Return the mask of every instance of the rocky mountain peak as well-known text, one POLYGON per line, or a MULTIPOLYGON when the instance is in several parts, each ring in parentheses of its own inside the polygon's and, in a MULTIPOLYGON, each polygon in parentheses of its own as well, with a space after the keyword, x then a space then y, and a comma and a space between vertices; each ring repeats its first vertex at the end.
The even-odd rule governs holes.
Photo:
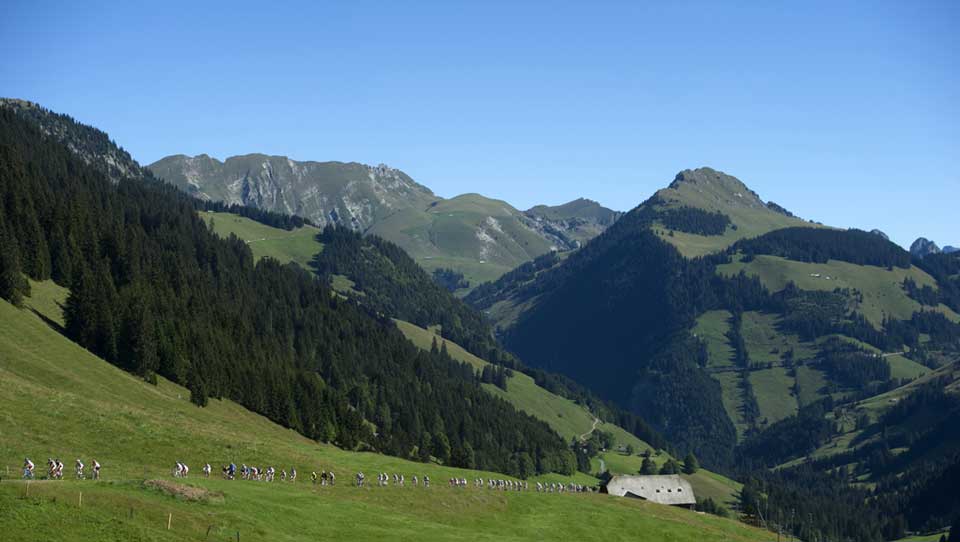
POLYGON ((936 243, 923 237, 920 237, 911 244, 910 249, 910 253, 915 256, 921 258, 929 254, 936 254, 941 252, 940 248, 936 244, 936 243))

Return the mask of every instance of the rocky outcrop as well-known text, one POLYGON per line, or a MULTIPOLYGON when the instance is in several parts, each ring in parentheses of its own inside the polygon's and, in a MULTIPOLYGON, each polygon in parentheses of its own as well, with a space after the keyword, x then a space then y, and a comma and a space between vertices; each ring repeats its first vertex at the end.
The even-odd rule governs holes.
POLYGON ((595 201, 584 198, 579 198, 565 204, 554 206, 539 205, 527 210, 524 214, 530 221, 530 226, 540 231, 543 235, 556 237, 558 243, 565 244, 572 248, 576 248, 601 233, 618 219, 624 213, 605 208, 595 201))
POLYGON ((412 208, 425 208, 438 199, 429 189, 415 182, 401 171, 384 165, 370 166, 358 163, 295 161, 283 156, 249 155, 231 157, 222 162, 206 155, 190 157, 182 155, 168 157, 148 166, 154 174, 200 198, 250 206, 281 213, 299 215, 321 226, 335 224, 363 231, 379 220, 397 211, 412 208))
POLYGON ((922 237, 920 237, 912 243, 909 250, 912 255, 921 258, 929 254, 936 254, 941 252, 940 248, 932 241, 922 237))

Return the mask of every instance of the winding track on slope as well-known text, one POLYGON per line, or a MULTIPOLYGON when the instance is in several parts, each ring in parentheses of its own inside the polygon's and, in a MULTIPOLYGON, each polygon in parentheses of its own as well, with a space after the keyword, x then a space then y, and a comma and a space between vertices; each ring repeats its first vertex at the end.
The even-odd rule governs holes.
POLYGON ((595 431, 600 421, 599 417, 594 416, 594 420, 591 429, 587 432, 579 436, 579 440, 584 441, 595 431))

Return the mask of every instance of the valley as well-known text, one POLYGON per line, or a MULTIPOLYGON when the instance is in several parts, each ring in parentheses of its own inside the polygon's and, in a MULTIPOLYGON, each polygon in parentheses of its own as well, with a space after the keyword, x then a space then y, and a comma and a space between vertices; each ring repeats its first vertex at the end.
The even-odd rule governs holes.
POLYGON ((763 539, 782 529, 804 538, 865 533, 870 541, 945 528, 953 500, 931 505, 931 495, 959 475, 960 436, 951 422, 960 412, 958 266, 950 252, 913 256, 878 234, 811 224, 760 198, 736 178, 708 168, 681 171, 670 185, 622 216, 587 200, 523 211, 473 193, 444 200, 393 168, 336 163, 299 163, 276 156, 250 155, 226 164, 203 158, 221 178, 243 179, 218 193, 201 193, 198 162, 175 157, 166 174, 188 165, 186 195, 135 164, 97 130, 20 102, 4 101, 0 136, 7 158, 0 199, 9 203, 0 223, 2 292, 0 350, 5 386, 0 434, 26 436, 0 439, 0 462, 7 465, 0 497, 0 526, 27 539, 62 531, 77 539, 106 536, 160 540, 244 534, 258 538, 383 537, 385 520, 394 538, 492 539, 503 521, 516 526, 517 540, 603 533, 609 539, 763 539), (706 515, 596 494, 504 493, 435 483, 450 478, 502 477, 601 488, 612 475, 677 474, 690 483, 706 515), (194 477, 187 483, 169 481, 169 465, 178 460, 194 465, 235 461, 298 466, 301 482, 267 485, 194 477), (105 483, 39 481, 28 485, 9 480, 22 454, 94 457, 110 472, 105 483), (301 219, 277 182, 326 178, 342 205, 301 219), (349 482, 355 471, 430 475, 434 488, 354 488, 349 482), (341 472, 336 489, 304 483, 304 473, 315 468, 341 472), (305 531, 276 523, 278 513, 297 521, 334 512, 338 517, 305 531), (356 206, 359 187, 398 197, 382 207, 356 206), (799 525, 783 515, 787 509, 804 509, 799 525))

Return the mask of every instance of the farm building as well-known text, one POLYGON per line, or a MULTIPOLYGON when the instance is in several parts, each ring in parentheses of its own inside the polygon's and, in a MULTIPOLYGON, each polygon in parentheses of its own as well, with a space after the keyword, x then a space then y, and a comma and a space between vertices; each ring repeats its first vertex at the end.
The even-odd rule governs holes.
POLYGON ((691 508, 696 505, 696 500, 692 486, 678 475, 620 475, 611 477, 604 491, 612 495, 637 498, 661 504, 691 508))

